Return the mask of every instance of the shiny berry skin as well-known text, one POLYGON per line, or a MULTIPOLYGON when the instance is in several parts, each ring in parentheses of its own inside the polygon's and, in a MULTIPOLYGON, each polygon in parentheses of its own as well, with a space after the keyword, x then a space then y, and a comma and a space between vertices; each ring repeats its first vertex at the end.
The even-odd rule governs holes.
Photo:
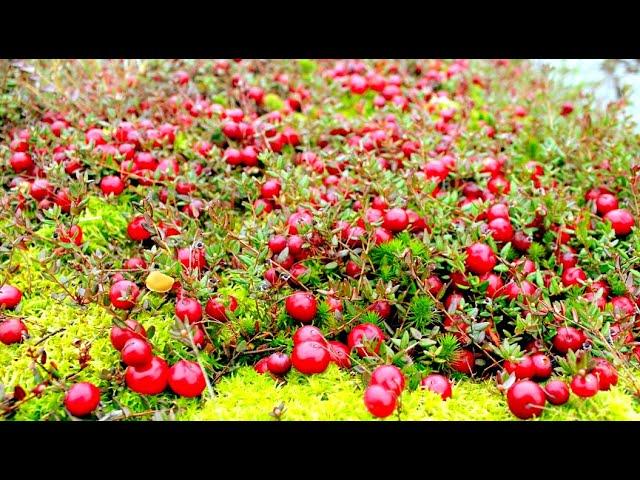
POLYGON ((268 370, 275 375, 284 375, 290 370, 291 366, 291 361, 288 355, 284 353, 280 352, 274 352, 268 357, 267 364, 268 370))
POLYGON ((309 212, 305 211, 299 211, 290 215, 288 219, 287 218, 288 232, 291 234, 299 234, 298 227, 305 225, 310 226, 313 222, 313 218, 309 212))
POLYGON ((361 357, 369 356, 373 353, 377 354, 384 339, 383 331, 375 325, 370 323, 365 323, 355 326, 350 332, 348 336, 348 345, 351 350, 356 349, 356 353, 361 357), (373 348, 373 352, 369 349, 373 348))
POLYGON ((597 359, 596 362, 596 366, 592 369, 592 373, 598 378, 599 390, 604 391, 609 390, 611 386, 617 385, 618 380, 618 376, 617 372, 613 366, 607 361, 603 359, 597 359))
POLYGON ((446 400, 452 396, 452 387, 450 382, 448 378, 442 375, 438 374, 431 374, 421 380, 421 388, 428 390, 437 394, 441 396, 442 400, 446 400))
POLYGON ((10 164, 14 171, 18 173, 32 169, 35 165, 31 157, 28 153, 24 152, 15 152, 10 158, 10 164))
POLYGON ((109 297, 112 305, 117 308, 127 310, 133 308, 139 295, 139 289, 135 283, 127 280, 122 280, 113 284, 109 293, 109 297))
POLYGON ((262 198, 267 199, 274 199, 280 195, 281 189, 281 185, 280 180, 272 179, 265 182, 261 188, 261 194, 262 198))
POLYGON ((151 238, 151 233, 145 228, 146 222, 144 216, 135 216, 129 223, 127 227, 127 233, 130 238, 135 241, 141 241, 151 238))
POLYGON ((254 166, 258 165, 258 153, 253 146, 247 146, 240 151, 240 156, 242 163, 246 166, 254 166))
POLYGON ((546 398, 552 405, 561 405, 565 404, 568 400, 570 395, 570 390, 566 383, 562 381, 558 380, 552 380, 545 385, 544 390, 546 398))
POLYGON ((338 299, 332 296, 328 296, 326 300, 326 302, 329 307, 329 311, 332 312, 342 312, 343 308, 341 300, 338 299))
POLYGON ((541 414, 546 401, 545 393, 539 385, 529 380, 522 380, 513 384, 509 389, 507 393, 507 401, 510 411, 517 417, 521 419, 528 419, 541 414))
POLYGON ((512 281, 505 285, 502 291, 506 297, 507 297, 511 300, 517 300, 520 295, 527 297, 534 295, 538 289, 530 282, 525 280, 518 286, 517 282, 512 281))
POLYGON ((346 265, 345 268, 345 273, 349 276, 353 278, 357 278, 361 275, 362 271, 362 267, 360 266, 355 262, 351 260, 349 260, 346 265))
POLYGON ((191 247, 193 248, 183 248, 179 249, 177 253, 178 259, 185 269, 196 269, 201 270, 205 269, 207 265, 205 253, 204 248, 191 247))
POLYGON ((320 343, 312 341, 307 341, 295 345, 291 355, 291 362, 294 368, 300 372, 307 375, 321 373, 326 370, 330 362, 331 357, 327 347, 320 343))
POLYGON ((553 369, 551 361, 548 356, 542 353, 536 353, 531 356, 531 358, 534 368, 534 373, 533 378, 540 380, 544 380, 550 377, 552 373, 553 369))
POLYGON ((388 230, 382 227, 377 227, 374 231, 374 241, 376 245, 381 245, 379 244, 385 243, 393 239, 393 234, 388 230))
POLYGON ((368 411, 374 416, 380 418, 385 418, 391 415, 397 406, 397 396, 392 392, 379 385, 371 385, 365 390, 364 397, 364 403, 368 411))
POLYGON ((180 320, 188 322, 192 324, 198 322, 202 319, 202 307, 200 303, 196 300, 192 298, 184 297, 177 301, 175 308, 175 314, 180 320))
POLYGON ((317 313, 317 302, 313 295, 307 292, 297 292, 287 297, 285 303, 286 313, 295 320, 305 323, 310 323, 315 317, 317 313))
POLYGON ((121 351, 128 340, 133 338, 146 339, 146 331, 137 321, 129 319, 125 323, 128 328, 124 328, 114 325, 111 330, 110 335, 110 339, 113 346, 116 350, 121 351))
POLYGON ((601 195, 596 199, 596 205, 597 211, 600 215, 604 215, 610 211, 618 209, 618 201, 616 197, 611 194, 605 193, 601 195))
POLYGON ((83 241, 83 232, 80 226, 76 225, 73 225, 67 230, 58 229, 57 234, 60 241, 64 243, 73 243, 78 246, 81 246, 83 241))
POLYGON ((521 358, 515 362, 515 366, 514 371, 517 379, 526 379, 531 378, 535 375, 536 371, 534 363, 531 357, 526 355, 521 358))
POLYGON ((206 314, 218 321, 223 322, 228 321, 227 308, 232 312, 236 310, 238 306, 237 301, 234 296, 229 296, 227 301, 228 305, 226 307, 223 299, 219 297, 214 297, 208 300, 205 309, 206 314))
POLYGON ((182 359, 175 363, 168 371, 168 384, 172 391, 180 396, 190 398, 199 396, 204 390, 206 386, 205 378, 200 365, 196 362, 189 361, 182 359))
POLYGON ((576 286, 574 285, 581 286, 586 282, 587 277, 583 270, 578 267, 570 267, 565 270, 562 275, 562 282, 565 287, 576 286))
POLYGON ((295 257, 300 257, 303 253, 303 246, 305 242, 304 238, 298 235, 291 235, 287 241, 286 245, 289 250, 289 253, 295 257))
POLYGON ((576 265, 578 260, 578 257, 575 252, 571 249, 572 250, 567 250, 559 253, 557 261, 563 267, 564 271, 576 265))
POLYGON ((441 182, 445 180, 449 173, 449 172, 446 166, 442 161, 438 160, 432 160, 424 165, 423 170, 427 177, 429 179, 436 182, 441 182))
POLYGON ((152 349, 148 342, 144 339, 134 337, 127 340, 123 347, 122 346, 121 355, 122 361, 129 366, 140 367, 145 365, 150 362, 153 356, 152 349))
POLYGON ((29 193, 35 200, 39 201, 44 199, 52 194, 53 188, 49 181, 45 179, 39 179, 34 180, 29 189, 29 193))
POLYGON ((397 396, 401 394, 405 387, 405 380, 404 376, 399 368, 393 365, 383 365, 376 368, 372 373, 369 385, 379 385, 392 392, 397 396))
POLYGON ((510 221, 503 218, 497 218, 488 222, 488 228, 492 236, 496 242, 508 242, 512 240, 514 233, 514 231, 510 221))
POLYGON ((571 389, 574 394, 582 398, 586 398, 594 396, 598 392, 599 388, 599 384, 598 377, 592 373, 588 373, 584 375, 577 374, 572 380, 571 383, 571 389))
POLYGON ((145 395, 155 395, 164 391, 167 387, 169 372, 169 368, 165 360, 159 357, 154 356, 149 363, 141 367, 127 367, 125 374, 125 380, 128 388, 137 393, 145 395))
POLYGON ((341 368, 350 368, 351 366, 350 351, 348 346, 338 341, 328 341, 328 348, 330 356, 330 361, 334 363, 341 368))
POLYGON ((316 342, 322 344, 326 344, 327 342, 323 334, 320 329, 314 326, 309 325, 305 325, 297 329, 293 337, 294 345, 305 342, 310 341, 316 342))
POLYGON ((123 268, 130 270, 143 270, 147 268, 147 266, 146 262, 143 258, 137 257, 133 257, 128 259, 127 260, 123 265, 123 268))
POLYGON ((497 275, 490 272, 479 277, 482 282, 489 282, 485 293, 487 297, 494 298, 501 295, 501 292, 504 286, 503 280, 497 275))
POLYGON ((405 210, 401 208, 392 208, 385 213, 383 223, 383 227, 392 232, 399 232, 404 230, 408 227, 409 223, 409 219, 405 210))
POLYGON ((258 361, 254 366, 254 370, 259 374, 263 374, 269 371, 268 366, 268 356, 267 358, 263 358, 258 361))
POLYGON ((110 175, 102 178, 100 186, 102 193, 106 196, 112 195, 117 196, 121 194, 124 190, 125 186, 124 181, 118 176, 114 175, 110 175))
POLYGON ((515 232, 512 239, 512 243, 515 249, 523 253, 528 251, 532 244, 532 238, 522 231, 519 230, 515 232))
POLYGON ((493 177, 489 181, 487 185, 489 191, 495 195, 504 194, 508 194, 510 191, 510 182, 502 176, 498 175, 493 177))
POLYGON ((435 275, 431 275, 433 276, 428 277, 425 282, 425 286, 429 292, 436 297, 437 297, 442 290, 444 285, 440 279, 435 275))
POLYGON ((611 210, 604 215, 604 219, 610 222, 614 231, 616 235, 620 236, 624 236, 628 235, 631 231, 635 223, 633 216, 625 209, 615 209, 611 210))
POLYGON ((11 318, 0 322, 0 342, 6 345, 9 345, 22 342, 23 338, 28 334, 27 328, 21 320, 16 318, 11 318))
POLYGON ((492 250, 488 245, 481 243, 474 243, 466 249, 467 258, 466 259, 466 266, 469 271, 478 275, 481 275, 491 271, 495 266, 497 261, 495 253, 492 250))
POLYGON ((502 203, 498 203, 491 206, 487 212, 487 220, 490 222, 495 219, 500 218, 504 219, 508 221, 510 220, 509 214, 509 210, 508 206, 502 203))
POLYGON ((96 409, 100 401, 100 391, 94 384, 87 382, 81 382, 73 385, 66 393, 64 400, 64 404, 69 413, 76 417, 83 417, 88 415, 96 409))
POLYGON ((557 329, 557 333, 553 340, 553 344, 556 350, 563 354, 568 352, 570 350, 577 351, 584 343, 586 339, 583 332, 573 327, 569 326, 567 327, 561 327, 557 329))
POLYGON ((7 309, 12 309, 16 307, 20 302, 22 298, 22 292, 17 288, 9 284, 5 284, 0 287, 0 307, 3 307, 7 309))
POLYGON ((274 235, 269 239, 268 246, 272 253, 278 254, 287 247, 287 239, 282 235, 274 235))
POLYGON ((636 311, 636 308, 634 304, 628 297, 622 296, 618 296, 611 299, 611 303, 615 314, 619 316, 626 317, 634 315, 636 311))
POLYGON ((472 374, 475 367, 475 356, 472 351, 466 350, 462 350, 457 357, 457 358, 452 361, 450 365, 453 369, 457 371, 468 375, 472 374))
POLYGON ((392 312, 392 308, 390 303, 384 300, 377 300, 369 306, 368 310, 377 313, 380 318, 384 320, 388 320, 391 316, 392 312))
POLYGON ((242 156, 239 150, 232 148, 226 148, 223 158, 229 165, 240 165, 242 162, 242 156))
POLYGON ((201 328, 197 326, 193 329, 193 341, 194 343, 197 347, 202 348, 205 344, 207 340, 206 339, 205 334, 202 328, 201 328))

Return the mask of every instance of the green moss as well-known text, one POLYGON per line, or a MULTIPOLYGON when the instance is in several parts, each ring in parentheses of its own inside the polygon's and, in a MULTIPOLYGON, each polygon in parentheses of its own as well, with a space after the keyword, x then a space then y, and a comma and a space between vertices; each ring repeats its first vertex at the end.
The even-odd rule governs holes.
MULTIPOLYGON (((188 420, 272 420, 271 412, 282 403, 285 407, 281 420, 373 420, 363 405, 363 386, 355 377, 332 366, 324 374, 305 377, 294 372, 288 375, 287 383, 281 385, 268 375, 261 375, 249 368, 241 368, 233 375, 222 380, 217 386, 217 396, 200 406, 195 405, 182 412, 177 418, 188 420)), ((386 420, 514 420, 506 404, 506 400, 490 381, 476 383, 465 380, 453 386, 453 397, 445 401, 432 392, 420 390, 403 393, 401 412, 386 420)), ((632 397, 617 387, 608 392, 602 392, 592 399, 583 400, 573 396, 567 406, 557 407, 548 405, 541 420, 606 420, 639 419, 640 415, 632 397)))
POLYGON ((79 219, 78 223, 83 231, 85 243, 89 245, 94 249, 98 247, 108 248, 115 241, 120 241, 125 240, 128 220, 133 214, 131 207, 131 201, 129 197, 124 194, 116 198, 107 198, 96 196, 89 196, 86 207, 79 219))

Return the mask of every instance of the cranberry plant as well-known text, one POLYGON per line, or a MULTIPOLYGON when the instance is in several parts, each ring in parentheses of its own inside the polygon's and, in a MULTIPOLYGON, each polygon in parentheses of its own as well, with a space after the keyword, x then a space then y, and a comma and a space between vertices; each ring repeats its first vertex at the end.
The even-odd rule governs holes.
MULTIPOLYGON (((345 393, 328 381, 356 385, 360 398, 353 411, 329 418, 449 418, 447 403, 472 412, 458 395, 482 396, 496 418, 500 409, 521 418, 575 418, 576 412, 601 411, 603 402, 625 399, 624 418, 635 416, 640 388, 637 314, 639 304, 638 137, 621 101, 599 110, 586 90, 553 84, 544 70, 525 61, 411 60, 316 60, 274 61, 240 60, 4 61, 0 70, 0 372, 0 415, 4 418, 57 419, 80 418, 218 418, 226 394, 246 398, 240 382, 263 385, 260 374, 302 395, 339 396, 345 393)), ((275 402, 270 418, 287 418, 287 405, 275 402)), ((246 420, 266 415, 248 408, 246 420)))

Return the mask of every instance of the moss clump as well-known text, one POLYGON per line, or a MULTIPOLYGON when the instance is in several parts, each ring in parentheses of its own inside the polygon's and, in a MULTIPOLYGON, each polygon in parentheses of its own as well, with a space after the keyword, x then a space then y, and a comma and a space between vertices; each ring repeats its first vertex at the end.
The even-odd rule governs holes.
MULTIPOLYGON (((286 384, 279 385, 277 381, 267 375, 261 375, 247 367, 240 369, 231 376, 221 380, 217 386, 217 396, 201 405, 194 405, 179 414, 178 418, 186 420, 273 420, 273 409, 284 403, 285 410, 281 416, 281 420, 373 420, 364 407, 362 385, 356 378, 332 365, 324 374, 307 377, 292 372, 288 375, 286 384)), ((507 407, 506 400, 489 380, 481 383, 464 380, 454 385, 452 398, 443 402, 438 395, 428 391, 419 390, 403 393, 401 411, 386 420, 514 420, 507 407)), ((541 416, 541 420, 619 420, 640 419, 640 412, 633 398, 617 387, 607 392, 601 392, 594 398, 584 400, 573 396, 567 405, 560 407, 549 406, 541 416)))

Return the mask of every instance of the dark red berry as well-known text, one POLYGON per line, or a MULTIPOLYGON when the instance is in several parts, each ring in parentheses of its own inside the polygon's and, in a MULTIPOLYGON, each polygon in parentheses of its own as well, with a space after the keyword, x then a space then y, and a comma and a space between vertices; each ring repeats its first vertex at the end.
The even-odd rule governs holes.
POLYGON ((100 391, 94 384, 87 382, 81 382, 73 385, 67 392, 64 399, 65 406, 71 415, 78 417, 83 417, 88 415, 96 409, 100 401, 100 391))
POLYGON ((134 392, 145 395, 155 395, 164 391, 167 385, 169 372, 169 368, 165 360, 161 359, 160 357, 154 356, 149 363, 139 367, 127 367, 125 374, 125 380, 128 387, 134 392))
POLYGON ((133 337, 135 338, 129 338, 122 348, 121 353, 122 361, 127 365, 137 367, 143 366, 150 362, 153 356, 151 347, 145 339, 133 337))
POLYGON ((6 345, 9 345, 22 342, 23 338, 28 334, 27 328, 21 320, 16 318, 11 318, 0 322, 0 342, 6 345))
POLYGON ((120 309, 128 310, 134 307, 139 294, 139 289, 135 283, 127 280, 121 280, 112 285, 109 294, 110 301, 113 306, 120 309))
POLYGON ((327 346, 317 342, 311 341, 307 341, 295 345, 291 355, 291 362, 294 368, 300 372, 307 375, 321 373, 326 370, 330 362, 330 355, 327 346))
POLYGON ((405 386, 405 380, 404 376, 399 368, 393 365, 383 365, 376 368, 371 375, 370 385, 380 385, 386 389, 392 391, 397 396, 401 394, 405 386))
POLYGON ((294 345, 308 341, 313 341, 322 344, 326 343, 325 337, 319 328, 310 325, 306 325, 297 329, 293 337, 294 345))
POLYGON ((198 363, 182 359, 175 363, 168 371, 168 384, 173 392, 181 396, 190 398, 199 396, 204 390, 206 386, 206 381, 202 369, 198 363))
POLYGON ((409 224, 409 220, 407 214, 405 210, 401 208, 394 208, 387 211, 384 216, 383 227, 392 232, 399 232, 405 230, 409 224))
POLYGON ((553 344, 556 350, 562 353, 566 353, 570 350, 577 351, 584 343, 586 339, 583 332, 573 327, 568 326, 558 328, 557 333, 553 340, 553 344))
POLYGON ((110 335, 110 339, 113 346, 116 350, 121 351, 128 340, 132 338, 146 339, 146 331, 137 321, 129 319, 125 323, 127 328, 123 328, 114 325, 111 330, 110 335))
POLYGON ((294 319, 303 323, 310 323, 315 317, 317 313, 317 302, 313 295, 307 292, 297 292, 287 297, 285 303, 285 307, 288 315, 294 319))
POLYGON ((552 380, 545 385, 544 390, 547 399, 551 404, 556 405, 561 405, 565 404, 568 400, 570 395, 570 390, 566 383, 562 381, 558 380, 552 380))
POLYGON ((364 398, 364 402, 367 409, 374 417, 383 418, 390 416, 396 408, 397 402, 397 396, 392 392, 379 385, 370 385, 365 391, 364 398))
POLYGON ((363 357, 369 356, 373 353, 378 353, 384 339, 384 335, 381 329, 375 325, 370 323, 364 323, 353 328, 348 335, 348 347, 353 350, 355 347, 358 356, 363 357))
POLYGON ((595 396, 599 389, 599 384, 598 377, 591 373, 587 373, 584 375, 578 374, 572 379, 571 384, 571 389, 574 394, 580 397, 585 398, 595 396))
POLYGON ((195 323, 199 322, 202 318, 202 306, 196 299, 185 297, 180 298, 175 305, 175 314, 180 320, 191 323, 195 323))
POLYGON ((431 374, 421 380, 421 388, 429 390, 441 396, 442 400, 446 400, 452 396, 452 387, 450 382, 445 376, 438 374, 431 374))
POLYGON ((290 370, 291 366, 291 361, 288 355, 284 353, 280 352, 274 352, 268 357, 267 364, 269 371, 275 375, 284 375, 290 370))
POLYGON ((550 377, 552 373, 553 369, 551 361, 548 356, 542 353, 534 353, 531 357, 535 369, 534 378, 540 380, 544 380, 550 377))
POLYGON ((609 390, 611 386, 617 385, 618 380, 618 376, 617 372, 613 366, 606 360, 602 359, 598 359, 596 362, 596 366, 592 369, 592 373, 595 374, 598 379, 599 390, 604 391, 609 390))
POLYGON ((338 341, 328 341, 328 347, 330 356, 330 360, 341 368, 350 368, 351 366, 350 351, 348 346, 338 341))
POLYGON ((507 400, 510 411, 517 417, 521 419, 528 419, 541 414, 546 401, 545 394, 541 387, 535 383, 529 380, 520 380, 511 386, 507 393, 507 400))
POLYGON ((472 351, 466 350, 461 350, 457 356, 451 363, 451 368, 457 371, 468 375, 472 374, 475 368, 475 356, 472 351))
POLYGON ((3 307, 7 309, 12 309, 16 307, 20 302, 22 298, 22 292, 17 288, 13 286, 8 284, 4 284, 0 289, 0 307, 3 307))
POLYGON ((130 238, 135 241, 142 241, 147 239, 151 237, 151 233, 147 229, 146 221, 144 216, 135 216, 129 223, 127 229, 127 233, 130 238))
POLYGON ((495 254, 488 245, 481 243, 475 243, 468 247, 466 251, 467 256, 466 261, 466 266, 469 271, 478 275, 484 274, 492 270, 495 266, 497 262, 495 254))
POLYGON ((620 236, 624 236, 629 234, 635 223, 633 216, 625 209, 615 209, 611 210, 604 215, 604 219, 611 223, 613 229, 616 235, 620 236))

